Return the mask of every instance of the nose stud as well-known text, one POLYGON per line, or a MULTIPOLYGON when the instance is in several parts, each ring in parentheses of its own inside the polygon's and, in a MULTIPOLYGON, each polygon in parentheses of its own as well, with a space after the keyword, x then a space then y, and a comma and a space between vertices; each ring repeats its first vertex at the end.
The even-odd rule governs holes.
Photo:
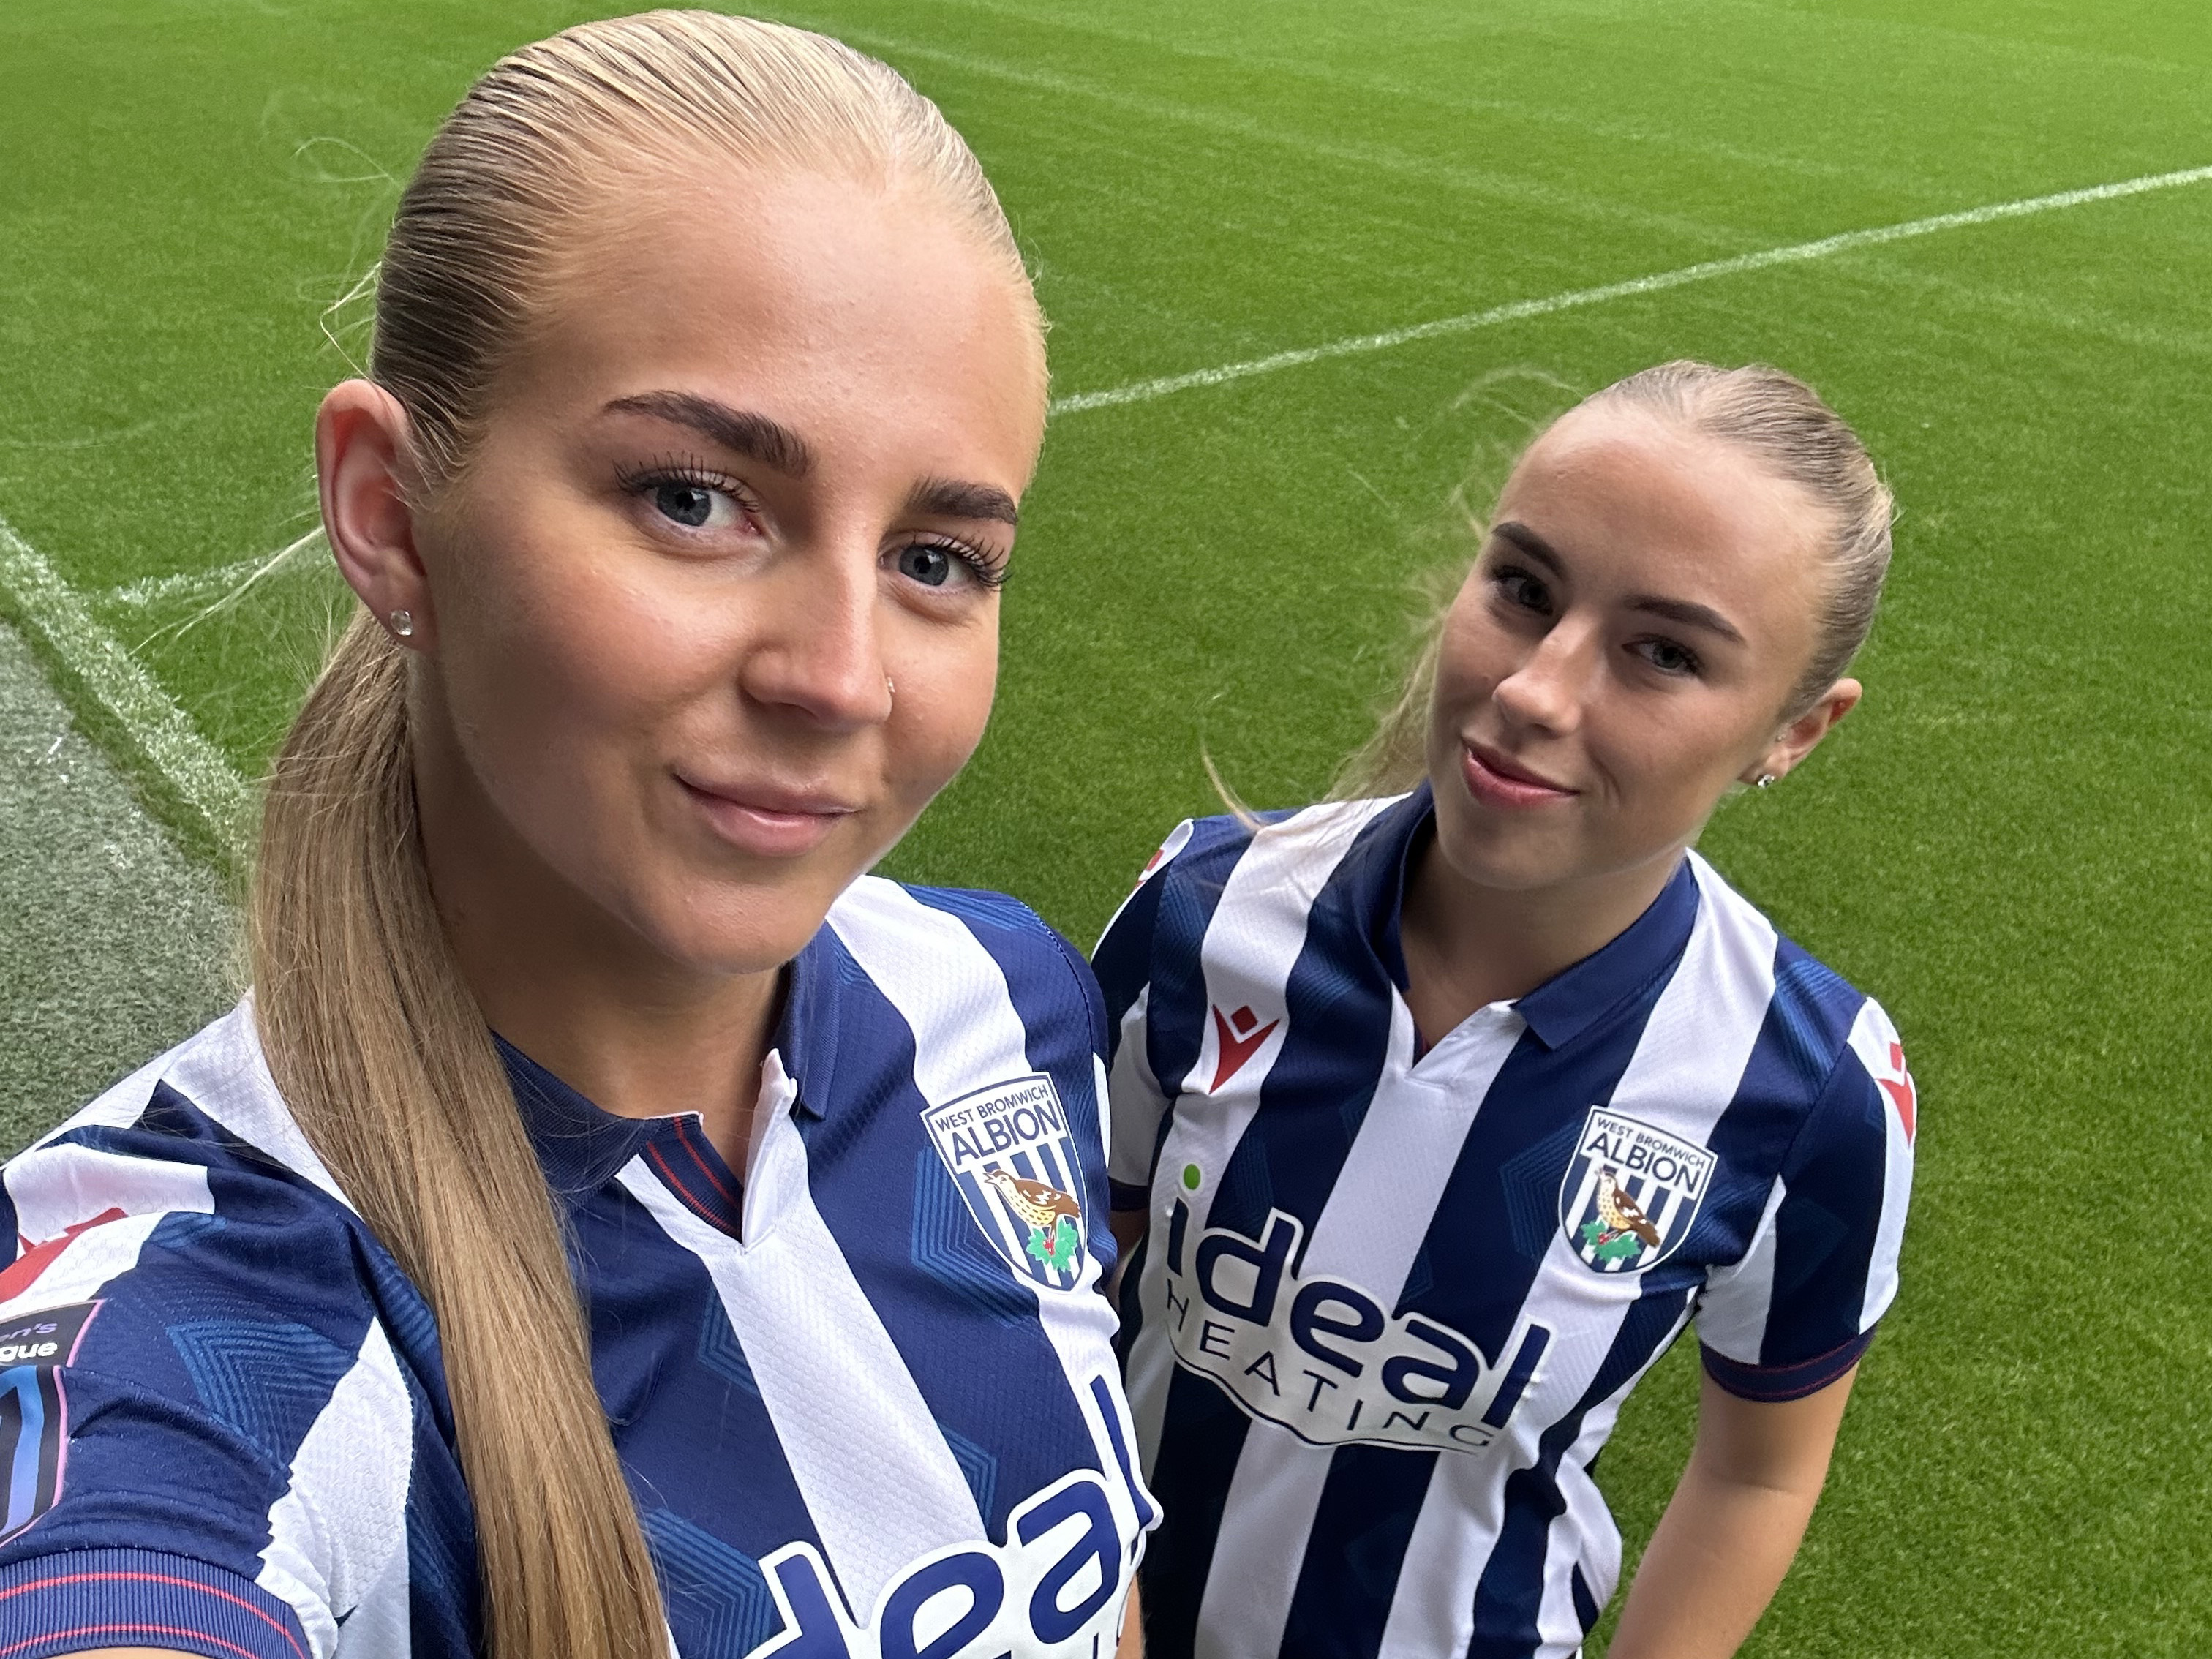
POLYGON ((414 631, 414 624, 410 611, 403 608, 395 610, 390 613, 388 621, 393 633, 400 638, 410 637, 414 631))

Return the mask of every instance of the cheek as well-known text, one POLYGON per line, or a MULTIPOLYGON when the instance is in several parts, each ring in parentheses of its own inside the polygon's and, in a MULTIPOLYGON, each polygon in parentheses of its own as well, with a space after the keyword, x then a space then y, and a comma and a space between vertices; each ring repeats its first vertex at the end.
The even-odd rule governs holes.
MULTIPOLYGON (((480 543, 470 577, 440 610, 441 654, 453 717, 475 764, 495 793, 532 798, 550 793, 584 792, 636 764, 641 737, 713 682, 726 653, 714 638, 708 607, 678 605, 651 587, 623 580, 590 559, 568 555, 555 537, 480 543)), ((558 817, 571 817, 573 797, 558 817)))
POLYGON ((1508 640, 1480 606, 1462 599, 1448 617, 1438 642, 1436 670, 1434 708, 1440 720, 1453 724, 1471 707, 1482 702, 1510 670, 1508 640))
POLYGON ((981 739, 993 707, 998 659, 996 616, 952 633, 927 637, 890 656, 896 690, 887 736, 894 787, 908 811, 917 811, 958 773, 981 739))

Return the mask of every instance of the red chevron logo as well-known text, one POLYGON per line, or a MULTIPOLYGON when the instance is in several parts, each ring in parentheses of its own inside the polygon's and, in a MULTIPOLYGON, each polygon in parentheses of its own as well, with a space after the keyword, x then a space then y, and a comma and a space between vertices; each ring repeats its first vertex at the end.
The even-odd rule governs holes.
POLYGON ((1916 1130, 1917 1091, 1906 1069, 1901 1043, 1893 1042, 1890 1046, 1890 1063, 1898 1074, 1894 1079, 1887 1077, 1876 1079, 1896 1108, 1909 1146, 1914 1142, 1916 1130))
POLYGON ((0 1275, 0 1302, 9 1301, 26 1292, 81 1234, 92 1228, 127 1218, 128 1212, 118 1207, 112 1207, 94 1217, 67 1227, 62 1234, 39 1243, 23 1238, 21 1253, 0 1275))
POLYGON ((1247 1005, 1226 1017, 1218 1006, 1212 1009, 1219 1048, 1217 1072, 1209 1092, 1218 1091, 1243 1067, 1281 1022, 1278 1019, 1260 1026, 1257 1014, 1247 1005))

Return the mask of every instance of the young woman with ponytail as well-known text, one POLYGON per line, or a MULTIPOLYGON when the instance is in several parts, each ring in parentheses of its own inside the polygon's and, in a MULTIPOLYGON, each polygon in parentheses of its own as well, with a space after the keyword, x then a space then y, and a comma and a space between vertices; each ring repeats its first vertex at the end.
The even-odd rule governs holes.
POLYGON ((5 1170, 16 1258, 0 1279, 13 1478, 0 1553, 0 1652, 611 1659, 1093 1655, 1110 1650, 1152 1504, 1136 1476, 1110 1343, 1097 992, 1061 940, 1012 900, 900 887, 864 874, 967 760, 990 709, 1001 584, 1045 413, 1042 322, 992 189, 939 113, 884 66, 812 33, 705 13, 666 12, 577 27, 501 62, 440 128, 402 200, 380 272, 371 374, 329 394, 315 432, 325 529, 362 605, 282 748, 269 781, 249 924, 255 989, 239 1010, 121 1084, 5 1170))
POLYGON ((1775 369, 1672 362, 1598 392, 1539 436, 1509 477, 1473 566, 1340 799, 1261 822, 1247 812, 1180 826, 1106 934, 1095 959, 1118 1036, 1112 1074, 1115 1224, 1133 1249, 1121 1286, 1129 1384, 1146 1467, 1166 1514, 1143 1573, 1145 1638, 1152 1656, 1573 1659, 1619 1583, 1621 1540, 1590 1472, 1629 1391, 1694 1319, 1705 1369, 1693 1456, 1635 1577, 1609 1659, 1726 1659, 1751 1629, 1789 1567, 1820 1489, 1856 1366, 1893 1294, 1911 1170, 1917 1100, 1897 1036, 1879 1005, 1784 937, 1691 849, 1725 793, 1784 781, 1861 698, 1848 667, 1869 631, 1889 559, 1891 500, 1858 438, 1806 385, 1775 369))

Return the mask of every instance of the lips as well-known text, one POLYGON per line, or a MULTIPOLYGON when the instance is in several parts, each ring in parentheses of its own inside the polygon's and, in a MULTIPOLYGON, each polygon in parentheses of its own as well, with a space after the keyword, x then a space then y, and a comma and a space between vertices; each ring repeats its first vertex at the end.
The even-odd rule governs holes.
POLYGON ((847 818, 860 811, 859 805, 826 791, 787 787, 770 782, 702 781, 678 773, 677 781, 716 834, 742 851, 763 858, 794 858, 814 850, 847 818))
POLYGON ((1485 744, 1463 741, 1462 770, 1471 795, 1484 804, 1510 810, 1527 810, 1571 800, 1579 792, 1555 782, 1485 744))

